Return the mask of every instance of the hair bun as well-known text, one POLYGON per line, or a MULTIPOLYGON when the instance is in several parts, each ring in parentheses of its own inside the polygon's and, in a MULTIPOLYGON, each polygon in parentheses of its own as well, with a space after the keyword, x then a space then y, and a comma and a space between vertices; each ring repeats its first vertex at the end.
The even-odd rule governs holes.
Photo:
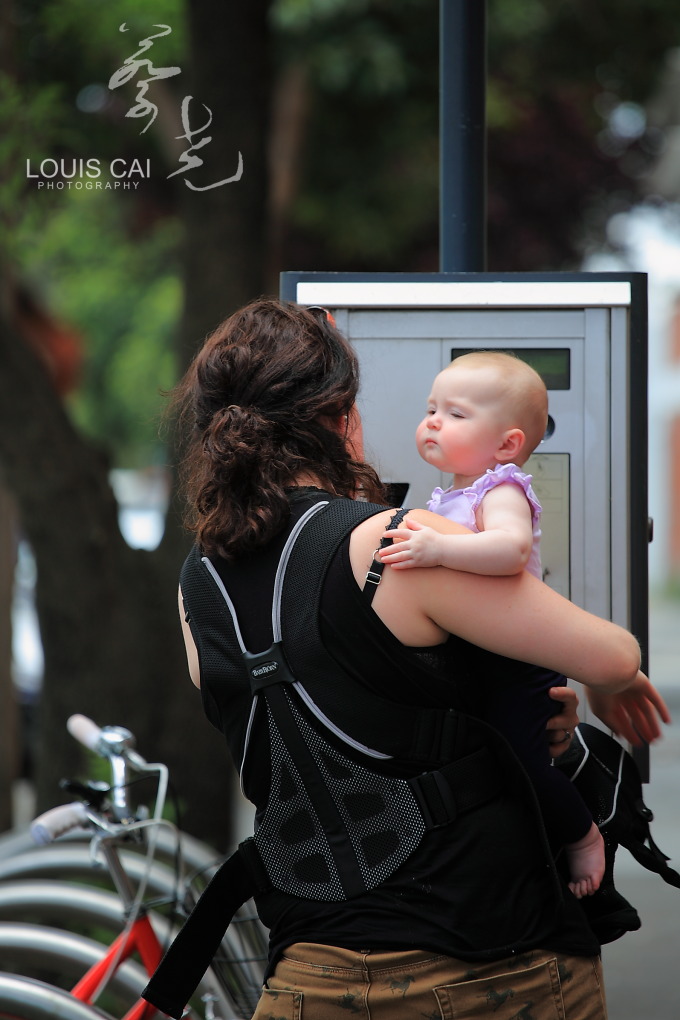
POLYGON ((219 409, 214 415, 211 424, 212 428, 244 426, 260 425, 266 420, 262 413, 256 408, 248 406, 244 407, 237 404, 230 404, 219 409))
POLYGON ((240 458, 245 456, 250 460, 271 443, 271 435, 273 424, 256 408, 231 404, 219 408, 212 417, 203 434, 203 449, 213 460, 226 462, 234 457, 240 458))

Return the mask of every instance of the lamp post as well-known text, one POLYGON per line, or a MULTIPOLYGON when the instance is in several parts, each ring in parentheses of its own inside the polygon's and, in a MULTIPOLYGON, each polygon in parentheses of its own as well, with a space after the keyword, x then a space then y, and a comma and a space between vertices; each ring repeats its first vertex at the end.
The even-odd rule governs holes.
POLYGON ((440 0, 440 268, 442 272, 481 272, 486 266, 486 0, 440 0))

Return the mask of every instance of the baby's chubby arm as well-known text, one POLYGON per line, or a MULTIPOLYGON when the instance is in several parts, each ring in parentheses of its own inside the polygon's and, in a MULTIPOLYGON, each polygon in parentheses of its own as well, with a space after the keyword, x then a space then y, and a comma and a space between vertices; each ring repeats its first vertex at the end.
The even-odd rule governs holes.
POLYGON ((380 551, 380 559, 395 569, 441 566, 484 575, 513 575, 524 569, 531 553, 533 538, 530 506, 522 489, 515 484, 505 483, 494 488, 485 495, 478 513, 479 533, 445 534, 428 527, 409 517, 400 528, 385 532, 385 536, 395 539, 393 545, 380 551))

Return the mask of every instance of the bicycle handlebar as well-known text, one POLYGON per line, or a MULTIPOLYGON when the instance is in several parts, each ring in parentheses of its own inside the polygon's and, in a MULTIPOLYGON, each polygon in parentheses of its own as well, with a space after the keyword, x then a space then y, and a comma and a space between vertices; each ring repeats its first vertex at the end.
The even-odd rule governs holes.
POLYGON ((83 745, 100 756, 108 759, 111 767, 111 805, 114 816, 119 821, 130 821, 132 817, 127 798, 128 776, 128 766, 140 773, 147 774, 158 774, 159 782, 154 818, 160 819, 167 789, 168 771, 165 765, 158 763, 148 763, 134 748, 135 740, 133 734, 126 728, 119 726, 110 726, 100 727, 92 720, 81 714, 74 714, 67 720, 68 732, 83 745))
POLYGON ((134 739, 129 730, 116 726, 100 727, 86 716, 76 715, 68 720, 67 727, 72 736, 91 750, 108 760, 111 770, 111 784, 66 784, 74 792, 82 790, 84 803, 80 801, 58 806, 37 817, 30 826, 31 837, 38 844, 47 844, 75 828, 84 826, 91 830, 90 853, 92 863, 99 863, 100 852, 129 917, 136 916, 142 908, 144 895, 152 868, 159 831, 162 826, 174 827, 162 817, 168 783, 168 768, 160 763, 149 763, 133 750, 134 739), (145 776, 155 774, 158 780, 153 817, 149 817, 147 809, 141 806, 133 810, 128 801, 128 789, 130 785, 130 770, 145 776), (146 845, 146 866, 136 889, 119 855, 118 846, 123 839, 146 845))
POLYGON ((114 815, 118 821, 130 820, 132 816, 128 802, 127 791, 128 780, 127 765, 130 764, 134 767, 144 769, 147 763, 133 751, 134 738, 130 730, 117 726, 108 726, 101 728, 92 720, 80 713, 70 717, 67 722, 67 728, 72 736, 86 747, 100 756, 109 759, 112 774, 111 789, 111 804, 114 815))
POLYGON ((74 714, 67 719, 67 729, 69 734, 90 750, 96 751, 100 734, 100 727, 95 724, 91 719, 81 714, 74 714))
POLYGON ((83 803, 77 801, 50 809, 33 820, 30 827, 30 834, 35 843, 43 845, 51 842, 60 836, 75 828, 84 826, 88 820, 87 809, 83 803))
POLYGON ((86 747, 102 757, 127 756, 129 752, 134 746, 134 738, 131 732, 126 728, 117 726, 108 726, 101 728, 92 720, 81 714, 74 714, 67 721, 67 729, 72 736, 86 747))

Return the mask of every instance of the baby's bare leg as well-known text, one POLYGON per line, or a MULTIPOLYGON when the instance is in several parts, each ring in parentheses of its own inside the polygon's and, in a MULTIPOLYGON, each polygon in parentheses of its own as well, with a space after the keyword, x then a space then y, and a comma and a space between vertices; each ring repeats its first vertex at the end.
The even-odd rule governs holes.
POLYGON ((578 841, 565 846, 571 878, 569 887, 573 894, 578 898, 595 893, 600 886, 604 873, 605 865, 604 842, 597 826, 594 821, 585 837, 578 841))

